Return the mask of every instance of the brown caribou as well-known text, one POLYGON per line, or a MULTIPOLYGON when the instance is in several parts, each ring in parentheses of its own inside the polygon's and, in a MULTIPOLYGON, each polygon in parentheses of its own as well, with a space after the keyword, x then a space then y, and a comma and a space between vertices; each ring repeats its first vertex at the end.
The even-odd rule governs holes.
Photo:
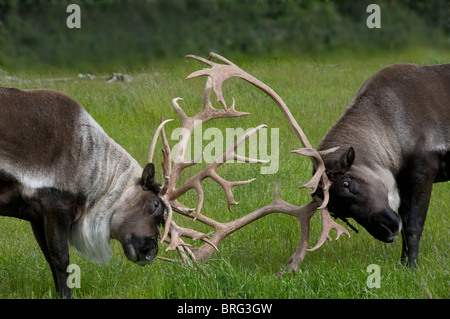
POLYGON ((0 88, 0 215, 15 217, 29 221, 36 239, 52 271, 58 297, 71 298, 71 292, 67 285, 69 258, 68 242, 72 244, 84 255, 97 263, 105 263, 111 254, 110 238, 117 239, 122 245, 127 258, 140 265, 152 263, 158 251, 157 239, 159 235, 158 226, 161 222, 165 206, 158 196, 159 186, 154 180, 155 168, 150 162, 144 169, 120 146, 110 138, 93 118, 73 99, 61 92, 50 90, 23 90, 8 88, 0 88))
POLYGON ((327 133, 319 145, 319 150, 339 145, 339 151, 323 156, 327 174, 331 182, 329 208, 330 212, 340 219, 352 218, 366 229, 374 237, 385 242, 393 242, 402 231, 403 243, 401 261, 413 267, 417 264, 420 238, 422 234, 431 195, 433 183, 448 181, 450 177, 450 64, 431 66, 422 66, 411 64, 395 64, 383 69, 368 79, 362 86, 351 104, 327 133))

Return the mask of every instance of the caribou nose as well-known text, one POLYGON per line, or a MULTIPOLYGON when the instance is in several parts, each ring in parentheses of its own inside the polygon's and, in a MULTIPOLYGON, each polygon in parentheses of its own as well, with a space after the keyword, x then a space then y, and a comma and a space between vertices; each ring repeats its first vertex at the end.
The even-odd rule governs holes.
POLYGON ((145 260, 146 260, 150 263, 152 263, 156 257, 156 256, 158 252, 158 244, 156 240, 157 239, 151 238, 150 244, 150 248, 148 249, 146 254, 145 256, 145 260))
POLYGON ((142 265, 151 264, 155 259, 158 252, 158 244, 156 239, 152 237, 139 237, 133 239, 133 244, 138 254, 138 260, 136 260, 136 264, 142 265))
POLYGON ((378 222, 382 229, 382 235, 380 239, 381 240, 388 243, 392 242, 396 240, 401 230, 402 226, 402 222, 400 216, 390 209, 385 209, 383 213, 379 215, 378 222))

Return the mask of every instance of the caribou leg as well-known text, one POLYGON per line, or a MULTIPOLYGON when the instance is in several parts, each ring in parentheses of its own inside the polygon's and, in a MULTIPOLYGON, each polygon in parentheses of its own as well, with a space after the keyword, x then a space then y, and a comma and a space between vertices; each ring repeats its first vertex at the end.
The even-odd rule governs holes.
POLYGON ((77 207, 76 202, 76 197, 70 194, 67 194, 54 189, 40 189, 34 198, 30 199, 34 214, 38 217, 32 221, 33 232, 48 263, 51 268, 57 292, 59 298, 72 298, 71 291, 67 284, 68 275, 67 268, 69 265, 69 254, 68 239, 69 229, 74 219, 77 207))
POLYGON ((42 222, 31 222, 31 225, 35 238, 38 243, 41 250, 44 255, 45 258, 51 269, 52 274, 57 292, 58 292, 59 288, 57 282, 58 284, 58 278, 56 270, 49 252, 48 245, 45 236, 45 230, 42 222))
POLYGON ((401 262, 415 269, 417 263, 420 238, 422 234, 428 208, 431 195, 431 191, 434 180, 439 168, 439 157, 437 153, 435 156, 426 155, 424 156, 417 155, 409 161, 408 165, 403 172, 398 178, 398 185, 401 196, 401 204, 399 208, 399 213, 402 220, 402 238, 403 240, 401 262))

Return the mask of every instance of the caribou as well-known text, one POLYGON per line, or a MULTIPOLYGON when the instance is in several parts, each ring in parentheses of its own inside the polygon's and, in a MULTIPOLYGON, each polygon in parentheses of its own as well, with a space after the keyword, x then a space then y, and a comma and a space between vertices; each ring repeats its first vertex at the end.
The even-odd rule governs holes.
POLYGON ((319 150, 337 146, 340 150, 322 157, 331 183, 328 207, 333 215, 344 220, 351 217, 377 239, 386 242, 393 242, 402 233, 402 250, 401 261, 412 267, 417 265, 420 240, 423 230, 432 191, 432 184, 450 180, 450 64, 430 66, 422 66, 411 64, 395 64, 381 70, 366 81, 343 114, 325 135, 319 146, 319 150))
POLYGON ((166 206, 158 197, 160 186, 155 183, 155 168, 151 162, 143 169, 124 149, 111 139, 94 119, 75 100, 61 92, 50 90, 22 90, 10 88, 0 88, 0 215, 14 217, 29 221, 36 239, 51 269, 58 296, 62 298, 71 298, 71 292, 67 284, 69 260, 69 242, 88 258, 99 263, 107 262, 111 254, 110 239, 114 238, 120 242, 128 259, 140 265, 150 264, 154 261, 158 248, 159 226, 166 206))

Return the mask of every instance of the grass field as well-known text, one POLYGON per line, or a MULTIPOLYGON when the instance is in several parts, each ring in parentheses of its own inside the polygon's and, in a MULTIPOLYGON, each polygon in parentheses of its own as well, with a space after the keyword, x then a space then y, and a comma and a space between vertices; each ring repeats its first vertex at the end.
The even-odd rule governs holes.
MULTIPOLYGON (((197 269, 158 260, 151 266, 141 267, 127 261, 118 242, 112 241, 113 257, 107 266, 99 266, 88 261, 71 248, 71 262, 81 266, 81 288, 72 290, 76 298, 357 298, 450 298, 450 238, 449 225, 450 183, 435 185, 420 248, 418 269, 414 272, 400 265, 401 240, 388 244, 375 240, 360 225, 358 234, 351 231, 351 238, 343 237, 337 241, 327 242, 318 250, 307 254, 299 272, 274 277, 296 249, 300 235, 300 224, 292 217, 280 214, 273 214, 249 225, 230 236, 221 243, 219 252, 197 269), (368 288, 366 281, 369 274, 366 270, 371 263, 381 267, 381 288, 368 288)), ((184 97, 181 105, 189 116, 201 109, 204 78, 185 81, 187 75, 204 66, 180 56, 178 61, 163 61, 146 70, 120 70, 133 76, 137 80, 130 83, 106 83, 102 80, 44 84, 35 79, 64 76, 76 77, 76 73, 28 74, 12 74, 26 81, 4 82, 0 85, 27 88, 45 87, 60 90, 72 96, 90 112, 108 134, 144 166, 152 135, 161 115, 176 120, 168 125, 166 133, 181 125, 171 105, 171 98, 184 97)), ((337 54, 315 59, 306 57, 285 57, 265 59, 230 58, 243 69, 269 85, 285 100, 314 147, 350 102, 364 81, 383 67, 396 62, 409 62, 421 64, 438 64, 450 61, 449 51, 411 50, 395 54, 382 53, 365 56, 337 54)), ((244 118, 211 121, 204 129, 214 126, 224 130, 228 127, 250 128, 265 123, 271 128, 279 128, 280 165, 276 174, 262 175, 257 164, 224 164, 218 172, 227 180, 257 179, 249 185, 234 188, 235 197, 240 203, 228 213, 224 192, 210 180, 204 181, 206 193, 203 214, 227 222, 272 202, 274 183, 279 182, 281 198, 294 204, 304 205, 310 196, 297 188, 311 177, 311 161, 289 152, 301 146, 278 109, 267 96, 240 79, 234 79, 224 84, 225 100, 236 99, 236 109, 252 113, 244 118)), ((27 222, 8 218, 0 218, 0 298, 54 298, 54 288, 51 272, 34 238, 27 222)), ((321 229, 320 213, 315 215, 311 223, 312 231, 311 246, 316 243, 321 229)), ((202 225, 175 215, 176 222, 203 231, 210 231, 202 225)), ((182 200, 187 206, 195 207, 195 193, 188 192, 182 200)), ((162 244, 159 255, 174 258, 177 253, 165 252, 162 244)), ((156 163, 162 161, 158 151, 156 163)))

